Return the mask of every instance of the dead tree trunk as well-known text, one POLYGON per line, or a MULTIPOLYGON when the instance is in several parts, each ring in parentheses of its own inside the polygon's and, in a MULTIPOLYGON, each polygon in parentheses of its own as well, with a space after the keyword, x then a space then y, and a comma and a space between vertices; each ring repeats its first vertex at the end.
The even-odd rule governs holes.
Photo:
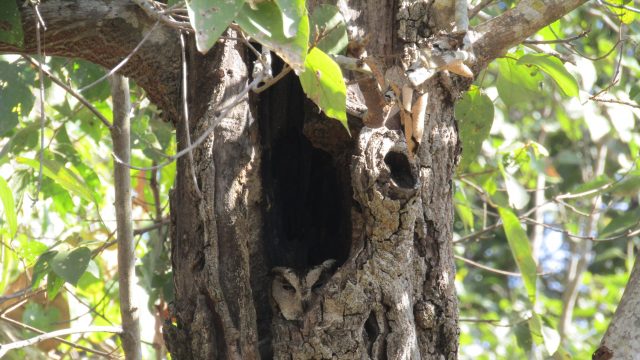
MULTIPOLYGON (((358 119, 351 119, 352 138, 337 122, 324 118, 304 96, 294 77, 288 77, 248 105, 240 105, 219 126, 210 140, 193 154, 200 197, 190 174, 187 158, 179 160, 177 185, 171 197, 173 263, 175 280, 177 325, 167 329, 167 344, 175 359, 248 359, 262 357, 306 359, 456 358, 458 342, 457 312, 451 244, 452 204, 452 177, 458 149, 450 91, 434 82, 424 140, 418 156, 410 157, 401 131, 363 126, 358 119), (271 296, 271 268, 282 265, 296 270, 298 275, 328 259, 336 259, 340 269, 319 289, 313 287, 309 305, 299 318, 286 320, 282 307, 300 304, 276 304, 271 296)), ((227 40, 205 58, 192 49, 190 106, 193 114, 192 139, 207 128, 219 109, 249 81, 247 66, 251 60, 241 46, 227 40)), ((355 1, 344 12, 363 11, 350 20, 364 34, 371 34, 367 49, 390 65, 394 54, 400 54, 404 45, 395 35, 399 25, 396 14, 401 9, 407 14, 401 26, 414 30, 413 43, 419 26, 426 29, 426 4, 375 4, 355 1)), ((185 147, 185 131, 177 125, 179 144, 185 147)))

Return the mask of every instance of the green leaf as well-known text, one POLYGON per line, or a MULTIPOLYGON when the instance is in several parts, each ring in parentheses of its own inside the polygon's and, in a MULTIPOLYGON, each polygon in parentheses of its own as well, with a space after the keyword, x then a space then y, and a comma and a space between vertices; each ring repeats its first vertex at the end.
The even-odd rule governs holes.
POLYGON ((300 19, 298 27, 294 37, 287 37, 283 31, 284 27, 283 16, 278 6, 273 1, 263 1, 255 5, 253 10, 249 4, 245 4, 237 16, 236 21, 241 27, 245 31, 264 46, 273 51, 298 73, 304 69, 305 59, 308 50, 309 30, 309 21, 305 8, 295 8, 301 12, 297 15, 300 19))
POLYGON ((507 192, 509 199, 509 205, 514 208, 519 210, 522 209, 529 203, 530 197, 528 193, 525 188, 521 185, 515 177, 504 170, 503 166, 499 166, 504 179, 507 192))
POLYGON ((510 247, 521 274, 531 305, 535 304, 536 296, 536 283, 537 279, 535 262, 532 256, 530 245, 527 235, 520 225, 520 221, 512 211, 506 208, 500 207, 499 212, 501 218, 504 225, 504 230, 510 247))
POLYGON ((12 238, 16 235, 17 229, 17 220, 15 204, 13 196, 12 191, 8 184, 3 177, 0 177, 0 199, 2 203, 4 212, 5 218, 9 226, 10 235, 12 238))
POLYGON ((16 252, 27 262, 27 265, 29 265, 41 255, 48 250, 48 246, 41 242, 23 235, 19 237, 19 243, 20 245, 16 252))
POLYGON ((32 123, 22 128, 18 129, 0 151, 0 158, 2 158, 10 153, 17 154, 25 150, 35 148, 38 143, 38 132, 40 127, 39 123, 32 123))
POLYGON ((346 21, 336 6, 328 4, 322 4, 315 7, 310 19, 313 35, 312 40, 317 39, 321 34, 322 36, 315 46, 329 54, 339 54, 344 52, 348 43, 346 21))
POLYGON ((616 6, 607 5, 610 11, 617 16, 622 23, 627 24, 631 24, 637 16, 635 12, 631 9, 622 7, 625 5, 629 4, 633 7, 633 1, 627 0, 610 0, 609 3, 616 6))
POLYGON ((65 251, 61 251, 56 254, 51 261, 51 268, 56 274, 69 283, 76 286, 78 280, 87 268, 91 255, 90 249, 86 247, 79 247, 69 252, 65 251))
POLYGON ((186 3, 189 16, 190 22, 195 31, 197 50, 204 54, 208 52, 213 46, 220 36, 235 18, 244 4, 244 0, 188 0, 186 3))
POLYGON ((494 118, 494 105, 488 96, 482 93, 478 87, 472 85, 472 88, 464 94, 461 100, 456 103, 455 108, 455 116, 458 122, 458 126, 463 148, 462 159, 459 169, 463 169, 475 160, 481 148, 483 140, 488 137, 494 118))
POLYGON ((474 225, 474 218, 473 213, 470 202, 467 198, 462 190, 457 190, 454 195, 455 207, 456 210, 466 229, 473 229, 474 225))
POLYGON ((21 117, 25 117, 32 109, 34 102, 34 97, 28 85, 32 80, 33 73, 27 68, 16 63, 10 63, 0 60, 0 114, 2 114, 2 121, 0 121, 0 136, 15 128, 21 117))
POLYGON ((578 95, 579 89, 577 81, 566 69, 561 61, 556 57, 546 54, 527 54, 520 58, 517 63, 521 65, 532 65, 537 67, 549 75, 557 84, 565 95, 574 97, 578 95))
MULTIPOLYGON (((85 183, 69 170, 54 160, 44 159, 43 164, 43 174, 51 179, 68 191, 83 198, 85 201, 93 202, 93 192, 87 187, 85 183)), ((16 162, 27 165, 38 171, 39 169, 39 161, 34 159, 29 159, 21 157, 17 157, 16 162)))
POLYGON ((45 308, 43 305, 30 301, 25 307, 24 313, 22 315, 22 322, 45 332, 49 332, 56 329, 55 325, 59 323, 62 319, 59 309, 54 306, 49 306, 45 308))
POLYGON ((309 53, 305 61, 305 70, 299 76, 302 87, 306 95, 324 111, 326 115, 339 120, 348 131, 346 112, 346 87, 340 67, 336 64, 334 60, 318 48, 313 48, 309 53))
POLYGON ((640 170, 635 170, 628 173, 620 182, 616 183, 612 186, 610 190, 615 194, 623 196, 635 196, 640 190, 640 170))
POLYGON ((520 103, 530 103, 532 98, 539 96, 540 90, 540 85, 544 79, 538 69, 518 64, 513 59, 507 58, 502 59, 498 59, 499 73, 497 80, 496 85, 500 98, 505 104, 509 106, 520 103))
POLYGON ((58 252, 54 250, 50 250, 40 255, 34 267, 32 281, 32 288, 34 289, 38 287, 41 281, 51 270, 51 262, 58 252))
POLYGON ((281 11, 283 26, 283 33, 288 39, 296 36, 300 22, 302 18, 306 13, 305 0, 275 0, 276 5, 277 4, 281 11))
POLYGON ((606 227, 600 231, 599 237, 604 238, 609 237, 615 234, 618 234, 623 231, 628 229, 635 228, 640 222, 640 209, 637 208, 632 211, 627 211, 622 214, 614 216, 613 218, 606 227))
POLYGON ((15 45, 22 47, 24 39, 23 38, 23 30, 21 20, 21 16, 16 1, 8 0, 0 1, 0 43, 6 43, 15 45))

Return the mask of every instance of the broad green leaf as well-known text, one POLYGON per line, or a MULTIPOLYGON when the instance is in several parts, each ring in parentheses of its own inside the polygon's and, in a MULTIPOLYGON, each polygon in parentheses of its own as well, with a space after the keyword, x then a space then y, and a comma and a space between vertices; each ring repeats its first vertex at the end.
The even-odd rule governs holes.
POLYGON ((535 262, 532 256, 529 240, 526 233, 522 228, 519 220, 511 210, 506 208, 500 207, 499 212, 502 221, 504 225, 504 230, 510 247, 521 274, 531 305, 535 304, 536 296, 536 283, 537 279, 535 262))
POLYGON ((57 296, 65 283, 65 279, 59 276, 53 271, 47 275, 47 285, 46 289, 48 298, 53 299, 57 296))
POLYGON ((32 123, 22 128, 18 129, 0 151, 0 158, 2 158, 10 153, 13 154, 18 154, 23 151, 29 149, 35 148, 38 144, 38 132, 40 128, 39 123, 32 123))
POLYGON ((0 199, 2 203, 3 207, 4 215, 5 219, 8 224, 10 232, 10 236, 13 238, 16 234, 17 230, 17 220, 15 204, 13 194, 11 189, 8 184, 3 177, 0 177, 0 199))
POLYGON ((263 1, 256 4, 253 10, 249 4, 245 4, 237 16, 236 21, 241 27, 245 31, 253 38, 272 51, 273 51, 298 73, 304 69, 305 59, 308 50, 309 30, 309 20, 305 9, 296 9, 304 12, 297 15, 300 19, 298 28, 294 37, 289 38, 284 33, 284 28, 283 15, 277 5, 271 1, 263 1))
POLYGON ((464 94, 461 100, 456 103, 455 108, 455 114, 458 124, 459 132, 462 143, 463 151, 463 156, 459 168, 463 169, 475 160, 481 148, 483 142, 489 134, 493 122, 494 114, 494 105, 488 96, 482 93, 478 87, 472 85, 472 88, 464 94))
POLYGON ((0 2, 0 43, 6 43, 16 45, 21 47, 23 44, 23 32, 20 12, 16 1, 5 0, 0 2))
POLYGON ((336 64, 334 60, 318 48, 313 48, 306 57, 305 64, 305 70, 299 76, 302 87, 306 95, 324 111, 327 116, 339 120, 348 131, 346 112, 346 87, 340 67, 336 64))
POLYGON ((640 190, 640 170, 635 170, 630 172, 619 182, 614 184, 610 190, 615 194, 623 196, 633 196, 637 195, 640 190))
POLYGON ((10 63, 0 60, 0 114, 2 114, 2 121, 0 121, 0 136, 16 127, 21 117, 25 117, 32 109, 34 102, 34 97, 28 85, 33 81, 32 77, 33 73, 24 67, 16 63, 10 63))
POLYGON ((579 89, 577 81, 566 69, 561 61, 556 57, 546 54, 528 54, 521 57, 517 62, 519 65, 534 65, 549 75, 557 84, 565 95, 574 97, 578 95, 579 89))
POLYGON ((54 250, 50 250, 40 255, 35 265, 34 265, 32 281, 32 287, 33 289, 37 288, 40 284, 41 280, 51 271, 51 262, 53 258, 57 255, 58 251, 54 250))
POLYGON ((540 72, 537 68, 521 65, 509 58, 497 59, 499 70, 499 74, 496 83, 496 87, 498 91, 500 98, 505 104, 509 106, 520 103, 530 103, 532 98, 539 97, 540 91, 540 85, 544 79, 540 72))
POLYGON ((70 251, 61 251, 57 253, 51 261, 51 267, 54 272, 63 279, 72 285, 76 285, 78 280, 87 268, 91 255, 90 249, 86 247, 80 247, 70 251))
POLYGON ((465 229, 473 229, 474 225, 474 218, 472 208, 470 202, 466 197, 462 190, 456 191, 454 196, 455 206, 456 212, 457 212, 465 227, 465 229))
POLYGON ((609 237, 615 234, 619 234, 620 232, 625 230, 630 229, 637 227, 640 222, 640 209, 637 209, 630 211, 625 212, 619 215, 614 216, 613 218, 606 227, 600 231, 599 237, 604 238, 609 237))
MULTIPOLYGON (((51 179, 68 191, 83 198, 85 201, 93 202, 93 192, 87 187, 85 183, 69 170, 54 160, 44 159, 43 164, 43 174, 51 179)), ((38 171, 39 169, 39 161, 34 159, 29 159, 21 157, 17 157, 16 160, 18 163, 27 165, 38 171)))
POLYGON ((537 314, 533 314, 529 321, 531 335, 534 340, 537 344, 543 344, 546 351, 549 356, 553 355, 558 349, 560 344, 560 337, 557 331, 551 327, 545 322, 541 316, 537 314))
POLYGON ((501 165, 500 169, 504 179, 507 192, 509 199, 509 205, 515 209, 521 210, 529 203, 530 197, 526 190, 518 181, 514 176, 505 171, 501 165))
POLYGON ((344 52, 348 43, 346 21, 336 6, 328 4, 321 4, 314 8, 310 18, 311 28, 313 35, 310 41, 320 40, 315 45, 326 53, 331 54, 339 54, 344 52))
POLYGON ((277 4, 281 11, 283 26, 283 33, 287 38, 291 38, 295 36, 298 30, 299 25, 302 18, 306 13, 306 8, 304 0, 275 0, 276 4, 277 4))
POLYGON ((612 13, 618 16, 619 20, 623 23, 628 25, 632 23, 637 16, 635 11, 631 8, 625 8, 624 5, 629 5, 634 6, 634 1, 628 0, 611 0, 607 2, 615 6, 607 5, 607 6, 612 13))
POLYGON ((47 251, 48 247, 43 243, 34 239, 29 238, 25 235, 21 235, 23 236, 19 236, 19 247, 16 252, 27 262, 27 265, 31 265, 40 255, 47 251))
POLYGON ((188 0, 186 1, 190 22, 195 31, 197 50, 204 54, 208 52, 213 46, 220 36, 235 18, 244 4, 244 0, 188 0))
POLYGON ((54 306, 47 306, 46 308, 40 304, 32 301, 28 302, 22 315, 22 322, 43 331, 47 332, 55 330, 57 325, 62 319, 59 309, 54 306))

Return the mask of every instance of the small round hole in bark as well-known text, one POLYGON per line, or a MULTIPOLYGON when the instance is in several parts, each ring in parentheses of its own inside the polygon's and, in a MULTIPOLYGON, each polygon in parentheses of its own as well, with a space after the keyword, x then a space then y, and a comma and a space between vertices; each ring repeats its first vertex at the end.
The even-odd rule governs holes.
POLYGON ((412 174, 410 164, 408 158, 404 154, 392 151, 387 154, 384 159, 385 163, 390 171, 392 180, 399 186, 405 188, 412 188, 416 185, 416 181, 412 174))

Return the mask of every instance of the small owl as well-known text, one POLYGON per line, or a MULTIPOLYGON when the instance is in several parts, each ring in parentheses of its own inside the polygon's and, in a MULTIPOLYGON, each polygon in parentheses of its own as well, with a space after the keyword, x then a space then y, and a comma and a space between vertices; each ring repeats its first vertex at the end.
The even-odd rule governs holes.
POLYGON ((276 267, 271 270, 274 277, 272 284, 271 293, 272 297, 283 316, 287 320, 297 320, 301 319, 308 309, 308 307, 318 291, 331 276, 336 260, 329 259, 305 272, 307 273, 302 273, 291 268, 283 267, 276 267))

